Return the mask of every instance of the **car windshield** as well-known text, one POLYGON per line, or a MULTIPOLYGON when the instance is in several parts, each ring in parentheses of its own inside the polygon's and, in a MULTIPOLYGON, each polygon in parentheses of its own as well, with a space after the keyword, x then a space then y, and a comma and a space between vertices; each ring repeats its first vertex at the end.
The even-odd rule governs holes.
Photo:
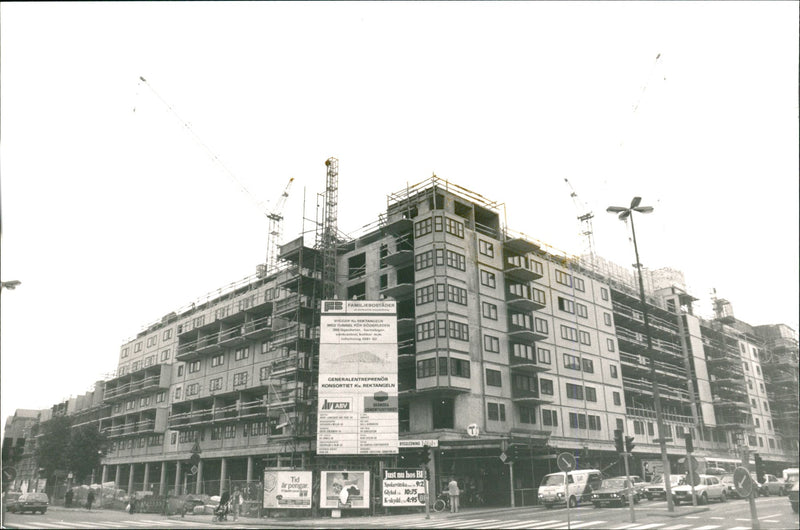
POLYGON ((612 479, 607 479, 602 481, 602 488, 607 489, 621 489, 626 487, 626 479, 618 478, 614 478, 612 479))
POLYGON ((722 477, 721 477, 720 481, 723 483, 732 483, 734 482, 733 477, 733 475, 726 475, 722 477))
POLYGON ((564 475, 558 474, 552 474, 554 475, 549 475, 544 478, 540 486, 549 486, 564 485, 564 475))

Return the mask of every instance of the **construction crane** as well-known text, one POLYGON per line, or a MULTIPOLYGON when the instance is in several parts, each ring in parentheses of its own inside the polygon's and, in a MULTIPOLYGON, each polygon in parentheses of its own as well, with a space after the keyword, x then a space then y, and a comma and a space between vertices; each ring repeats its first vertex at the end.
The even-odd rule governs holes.
POLYGON ((593 212, 589 210, 588 205, 579 199, 577 193, 567 178, 564 178, 565 183, 570 187, 570 195, 578 213, 577 219, 581 222, 581 234, 585 239, 585 244, 584 253, 588 254, 589 258, 593 260, 594 254, 594 243, 592 221, 594 216, 593 212))
POLYGON ((285 203, 289 195, 289 191, 294 180, 293 176, 289 180, 283 192, 273 208, 267 215, 269 222, 266 261, 266 274, 269 274, 277 265, 278 248, 282 240, 283 214, 282 214, 285 203))

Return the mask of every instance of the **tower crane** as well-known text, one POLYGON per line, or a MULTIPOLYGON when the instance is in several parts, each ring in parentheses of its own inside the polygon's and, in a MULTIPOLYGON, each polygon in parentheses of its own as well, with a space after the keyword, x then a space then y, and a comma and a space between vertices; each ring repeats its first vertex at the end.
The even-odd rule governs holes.
POLYGON ((289 195, 289 191, 294 180, 293 176, 289 180, 283 192, 270 212, 266 215, 269 221, 266 261, 266 270, 267 274, 275 268, 277 264, 277 260, 278 248, 281 242, 282 234, 283 209, 286 201, 289 195))
POLYGON ((579 199, 577 193, 567 178, 564 178, 565 183, 570 187, 570 197, 572 198, 578 213, 577 219, 581 222, 581 234, 585 239, 585 251, 593 261, 594 253, 594 243, 592 221, 594 216, 593 212, 589 210, 588 205, 579 199))

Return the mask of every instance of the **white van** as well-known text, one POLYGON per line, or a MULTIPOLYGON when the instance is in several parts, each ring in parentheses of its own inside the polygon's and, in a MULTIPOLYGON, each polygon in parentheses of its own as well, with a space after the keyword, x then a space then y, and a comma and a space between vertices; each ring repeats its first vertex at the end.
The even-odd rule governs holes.
POLYGON ((548 509, 557 504, 565 504, 569 502, 569 507, 574 507, 584 500, 589 501, 593 490, 599 488, 602 481, 602 476, 599 470, 590 469, 570 471, 567 475, 568 484, 567 488, 568 494, 568 502, 565 496, 565 489, 564 485, 565 473, 561 472, 546 475, 541 482, 538 492, 538 500, 540 505, 544 505, 548 509))

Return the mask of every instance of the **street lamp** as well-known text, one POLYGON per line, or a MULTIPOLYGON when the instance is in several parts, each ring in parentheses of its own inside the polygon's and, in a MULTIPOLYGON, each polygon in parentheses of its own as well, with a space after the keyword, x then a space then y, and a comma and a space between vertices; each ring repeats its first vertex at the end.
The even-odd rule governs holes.
POLYGON ((609 206, 606 212, 617 214, 620 220, 630 219, 638 274, 639 292, 642 307, 647 345, 647 349, 650 359, 650 373, 653 386, 653 394, 663 471, 664 484, 668 511, 674 511, 674 506, 671 494, 670 470, 666 447, 665 431, 661 406, 660 393, 655 374, 655 361, 649 324, 649 317, 638 250, 632 213, 636 212, 645 214, 653 212, 653 207, 647 206, 639 206, 641 202, 641 197, 634 197, 631 202, 630 207, 609 206))

